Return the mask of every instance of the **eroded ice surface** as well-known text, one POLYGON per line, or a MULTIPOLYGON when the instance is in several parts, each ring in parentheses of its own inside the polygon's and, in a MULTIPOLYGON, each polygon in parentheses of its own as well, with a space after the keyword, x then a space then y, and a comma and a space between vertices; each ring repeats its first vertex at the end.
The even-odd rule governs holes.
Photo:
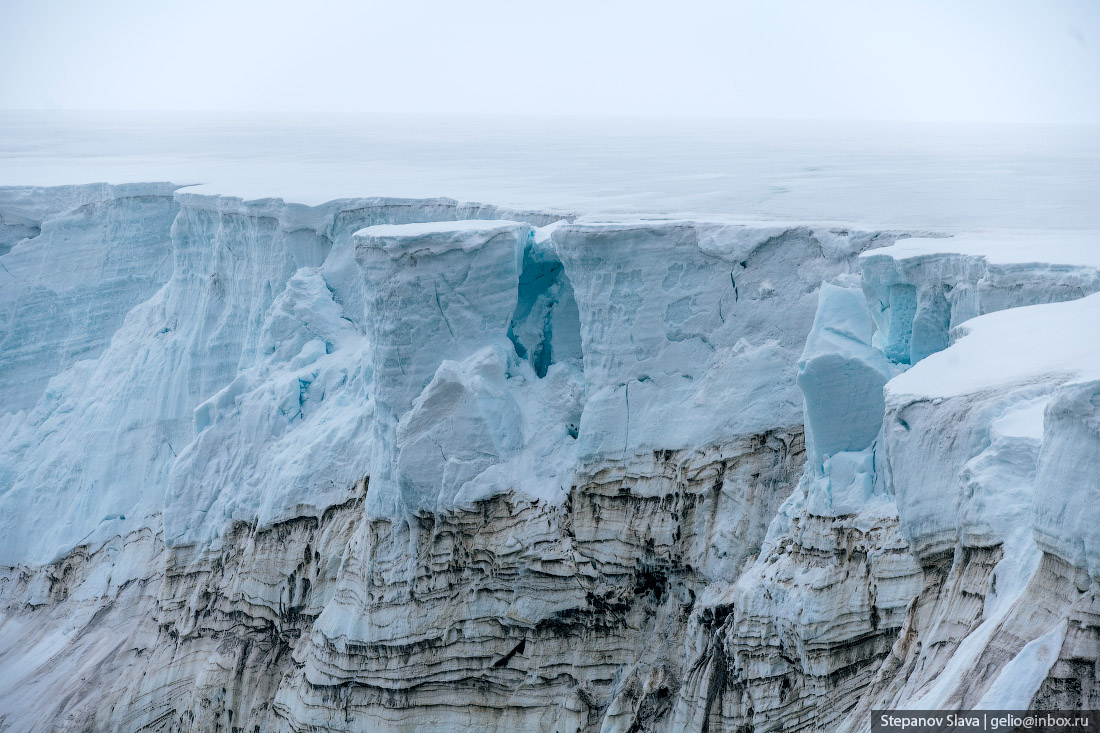
MULTIPOLYGON (((7 404, 24 409, 0 417, 0 528, 0 563, 49 562, 83 543, 94 548, 113 535, 164 523, 169 545, 211 542, 234 521, 270 521, 325 510, 365 476, 371 404, 365 400, 370 377, 364 333, 364 290, 350 235, 367 224, 499 216, 493 207, 462 206, 451 200, 349 199, 313 208, 272 199, 252 202, 180 192, 172 199, 170 185, 62 189, 45 208, 43 234, 22 240, 0 258, 25 276, 21 287, 9 290, 18 309, 0 337, 16 346, 0 353, 8 375, 27 373, 7 404), (57 267, 19 267, 37 249, 58 248, 86 260, 65 283, 68 301, 52 294, 60 277, 57 267), (84 341, 82 360, 71 363, 70 310, 79 324, 92 317, 96 327, 74 332, 84 341), (101 263, 116 257, 137 274, 128 275, 101 263), (46 295, 17 301, 26 292, 46 295), (101 249, 107 231, 111 248, 101 249)), ((3 193, 21 215, 34 213, 23 202, 37 192, 20 189, 3 193)), ((550 218, 533 214, 536 224, 550 218)))
POLYGON ((20 276, 1 334, 10 399, 0 419, 0 559, 1 661, 19 665, 21 679, 0 681, 0 714, 27 728, 71 715, 106 729, 188 719, 215 728, 232 718, 265 728, 476 727, 498 730, 595 724, 615 729, 658 720, 667 728, 860 728, 875 705, 971 706, 1059 700, 1094 671, 1097 526, 1100 280, 1090 234, 1002 234, 910 239, 902 232, 814 226, 580 216, 426 199, 343 199, 315 206, 148 186, 0 190, 5 265, 20 276), (55 674, 69 656, 106 672, 78 685, 55 674), (59 712, 25 706, 48 693, 59 712))
POLYGON ((724 436, 757 433, 771 426, 798 424, 803 407, 791 367, 797 360, 813 319, 819 282, 854 269, 858 251, 893 240, 872 235, 802 227, 746 227, 687 222, 640 223, 576 224, 559 227, 552 236, 579 304, 587 399, 580 429, 581 460, 623 459, 659 448, 678 449, 718 442, 724 436))
POLYGON ((179 209, 172 195, 178 186, 170 184, 109 186, 103 184, 42 189, 0 189, 0 283, 0 391, 3 395, 0 412, 32 408, 50 378, 77 361, 98 356, 131 308, 148 299, 171 275, 171 258, 168 231, 179 209))

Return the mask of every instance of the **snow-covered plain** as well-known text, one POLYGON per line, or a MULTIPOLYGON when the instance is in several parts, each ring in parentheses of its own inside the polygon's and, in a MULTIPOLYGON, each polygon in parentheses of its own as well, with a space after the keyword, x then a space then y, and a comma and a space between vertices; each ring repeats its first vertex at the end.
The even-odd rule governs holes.
POLYGON ((553 209, 602 216, 654 215, 722 221, 836 223, 867 230, 1100 229, 1100 135, 1094 127, 1005 126, 889 123, 539 118, 350 118, 227 117, 177 113, 146 115, 0 112, 0 185, 56 185, 93 182, 169 181, 199 185, 196 191, 254 198, 275 196, 306 205, 361 196, 446 197, 524 209, 553 209))
POLYGON ((1096 665, 1100 465, 1100 144, 1088 129, 749 126, 745 124, 461 120, 433 125, 177 120, 42 119, 0 116, 0 217, 0 448, 0 666, 0 726, 153 727, 168 719, 209 727, 247 722, 263 729, 543 728, 862 729, 873 707, 1089 706, 1100 698, 1079 667, 1096 665), (114 670, 80 686, 56 675, 66 663, 114 670), (44 690, 60 702, 55 710, 25 705, 44 690))

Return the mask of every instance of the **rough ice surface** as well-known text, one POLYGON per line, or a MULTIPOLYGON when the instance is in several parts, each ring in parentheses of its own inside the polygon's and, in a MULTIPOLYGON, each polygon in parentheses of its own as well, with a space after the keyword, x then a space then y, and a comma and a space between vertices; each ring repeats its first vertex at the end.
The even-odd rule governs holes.
POLYGON ((957 537, 961 495, 960 470, 990 442, 990 424, 1021 402, 1049 394, 1065 385, 1096 378, 1100 372, 1100 341, 1083 335, 1080 324, 1095 323, 1100 314, 1100 294, 1074 301, 1006 310, 976 318, 959 327, 961 335, 951 348, 933 355, 890 382, 886 389, 887 416, 883 430, 903 527, 919 554, 929 554, 954 545, 957 537), (1026 332, 1026 341, 1017 337, 1026 332))
POLYGON ((355 234, 356 255, 367 286, 371 347, 370 363, 374 373, 373 395, 380 409, 385 409, 394 421, 406 412, 431 379, 442 360, 465 357, 490 341, 506 342, 507 328, 516 305, 521 252, 530 227, 513 222, 461 222, 454 229, 420 225, 370 227, 355 234), (439 345, 431 350, 423 347, 428 344, 439 345))
POLYGON ((98 357, 130 309, 149 298, 171 275, 171 252, 167 232, 178 211, 171 184, 140 184, 116 186, 93 185, 38 189, 0 189, 0 369, 0 413, 32 408, 51 378, 77 361, 98 357))
POLYGON ((976 710, 1020 710, 1027 709, 1050 669, 1056 661, 1065 636, 1065 625, 1061 623, 1058 627, 1027 643, 1017 656, 1002 668, 993 684, 975 707, 976 710))
POLYGON ((1082 232, 1004 233, 960 236, 943 239, 910 238, 862 257, 863 283, 877 325, 876 342, 892 361, 910 365, 948 346, 952 327, 977 315, 1022 305, 1076 299, 1100 289, 1100 259, 1093 235, 1082 232))
POLYGON ((548 344, 552 304, 544 305, 542 338, 523 343, 508 339, 517 318, 530 318, 530 292, 541 287, 529 270, 542 268, 527 252, 533 248, 534 233, 529 225, 506 221, 468 221, 369 227, 354 235, 357 256, 367 287, 368 338, 367 365, 373 375, 369 391, 374 407, 375 452, 371 468, 372 485, 367 512, 378 517, 442 510, 459 502, 467 503, 509 490, 540 495, 539 485, 548 482, 554 498, 560 499, 564 486, 555 482, 555 444, 571 452, 579 408, 577 396, 583 391, 578 374, 568 374, 568 351, 552 378, 547 378, 552 347, 548 344), (565 391, 555 394, 539 388, 542 378, 565 391), (525 458, 518 455, 529 444, 539 454, 525 458), (519 309, 521 292, 527 302, 519 309), (508 463, 515 472, 499 468, 508 463))
POLYGON ((916 237, 827 226, 588 218, 435 199, 342 199, 315 206, 201 194, 162 183, 146 185, 0 189, 0 261, 13 277, 0 327, 0 670, 0 728, 348 730, 468 729, 489 730, 866 730, 869 710, 893 707, 1095 707, 1100 575, 1100 283, 1096 239, 1081 233, 916 237))
POLYGON ((579 437, 582 461, 623 458, 657 449, 680 449, 717 442, 724 436, 761 432, 770 426, 799 424, 802 406, 792 370, 813 320, 817 287, 822 280, 854 269, 855 254, 875 241, 873 237, 797 227, 740 227, 687 222, 656 223, 641 222, 621 224, 574 224, 558 228, 552 236, 579 306, 586 392, 579 437))
MULTIPOLYGON (((97 190, 111 205, 102 212, 106 222, 128 215, 150 227, 159 222, 166 263, 164 284, 135 284, 152 291, 146 301, 133 303, 99 353, 64 368, 52 332, 36 327, 47 350, 41 372, 60 369, 31 407, 0 419, 0 563, 49 562, 80 545, 94 546, 113 536, 164 522, 168 544, 207 540, 223 532, 226 520, 271 520, 308 510, 320 512, 368 472, 368 461, 360 456, 370 419, 359 412, 369 379, 362 329, 362 279, 353 259, 354 279, 346 276, 352 233, 368 223, 497 215, 491 207, 461 206, 450 200, 357 199, 310 207, 270 199, 251 202, 179 192, 165 206, 178 215, 116 212, 121 203, 134 206, 132 197, 97 190), (250 429, 263 426, 281 445, 258 441, 250 429), (176 480, 169 476, 182 457, 176 480)), ((118 298, 114 279, 89 279, 82 303, 118 298)), ((105 224, 97 220, 88 236, 77 227, 72 235, 91 257, 105 224)), ((139 253, 148 249, 146 229, 137 227, 134 242, 120 235, 115 245, 139 253)), ((0 338, 36 343, 27 324, 15 320, 0 338)), ((36 193, 17 189, 6 194, 24 211, 22 200, 36 193)), ((38 266, 34 276, 50 283, 54 270, 38 266)), ((31 238, 4 256, 5 260, 35 245, 31 238)), ((153 183, 149 193, 164 196, 175 188, 153 183)), ((62 208, 76 194, 66 188, 56 196, 62 208)), ((29 388, 11 387, 15 395, 33 394, 34 377, 29 388)), ((84 211, 86 191, 71 204, 84 211)), ((19 349, 10 352, 18 370, 19 349)))
POLYGON ((279 291, 299 267, 321 265, 329 246, 324 236, 294 219, 292 207, 212 199, 207 206, 184 205, 172 225, 173 274, 154 296, 130 311, 99 358, 79 362, 53 379, 42 397, 23 419, 13 420, 2 463, 7 490, 4 503, 58 504, 54 511, 39 513, 33 521, 20 520, 5 511, 2 555, 5 562, 48 561, 83 543, 95 544, 113 535, 147 525, 164 507, 164 493, 171 464, 193 438, 193 408, 236 379, 239 370, 256 355, 263 317, 279 291), (41 486, 56 486, 52 496, 41 491, 41 486))
MULTIPOLYGON (((859 731, 869 710, 903 704, 916 708, 1026 708, 1057 697, 1070 668, 1057 666, 1085 651, 1089 602, 1078 600, 1090 581, 1065 579, 1060 561, 1095 577, 1095 521, 1086 505, 1100 476, 1096 438, 1097 303, 1094 251, 1076 237, 1068 248, 1049 246, 1051 237, 1018 238, 1000 255, 989 238, 908 240, 861 255, 864 305, 853 290, 823 284, 815 323, 799 366, 799 384, 805 393, 808 464, 801 483, 776 515, 756 565, 745 570, 732 592, 706 602, 715 609, 732 600, 735 620, 726 647, 743 665, 764 664, 749 640, 776 622, 779 648, 843 648, 855 638, 869 644, 884 624, 918 635, 924 645, 899 642, 886 654, 876 680, 855 688, 854 712, 835 727, 859 731), (866 560, 822 565, 814 555, 837 547, 839 535, 866 560), (931 323, 928 292, 945 295, 935 329, 919 327, 931 323), (865 389, 853 389, 852 371, 878 367, 865 389), (959 589, 973 587, 982 602, 964 601, 959 589), (997 674, 976 676, 973 670, 998 663, 997 674), (830 397, 845 406, 842 414, 829 413, 830 397), (1044 607, 1044 622, 1036 623, 1035 608, 1044 607), (890 616, 909 606, 906 621, 890 616)), ((802 665, 773 664, 759 675, 794 674, 808 681, 803 698, 823 714, 849 691, 835 689, 830 705, 815 696, 806 676, 827 674, 835 663, 825 653, 804 651, 802 665)), ((779 706, 777 728, 792 725, 779 706)))
POLYGON ((366 340, 343 314, 316 267, 304 267, 294 274, 265 314, 258 346, 262 354, 258 363, 242 371, 232 382, 194 408, 194 439, 181 450, 171 470, 163 518, 167 543, 216 549, 223 530, 231 521, 270 523, 320 511, 347 498, 348 488, 363 476, 363 458, 371 449, 371 411, 366 391, 370 373, 364 363, 366 340), (256 434, 266 436, 262 444, 254 444, 256 434))

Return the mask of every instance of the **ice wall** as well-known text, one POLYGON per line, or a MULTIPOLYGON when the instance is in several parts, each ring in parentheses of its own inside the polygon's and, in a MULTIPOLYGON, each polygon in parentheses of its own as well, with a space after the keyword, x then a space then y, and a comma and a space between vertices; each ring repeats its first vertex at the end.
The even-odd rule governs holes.
POLYGON ((1036 540, 1043 551, 1057 555, 1072 565, 1086 570, 1092 579, 1100 579, 1100 538, 1097 534, 1100 492, 1100 381, 1085 381, 1068 385, 1057 391, 1048 404, 1044 415, 1042 448, 1035 481, 1034 521, 1036 540))
POLYGON ((0 395, 0 414, 33 408, 51 378, 78 361, 98 357, 130 309, 149 298, 168 279, 173 269, 168 230, 179 209, 172 196, 178 185, 153 183, 112 186, 103 184, 49 188, 0 188, 0 395))
POLYGON ((784 402, 794 384, 794 366, 810 325, 820 278, 852 274, 859 250, 893 238, 796 228, 756 229, 693 223, 575 224, 537 230, 525 243, 480 223, 453 225, 374 227, 356 235, 373 313, 388 316, 372 328, 375 401, 395 406, 392 433, 378 432, 382 470, 372 470, 367 518, 345 556, 336 591, 296 653, 302 664, 276 698, 279 713, 302 727, 328 725, 327 691, 345 688, 350 719, 387 729, 415 723, 442 728, 539 729, 645 724, 639 700, 655 694, 667 722, 687 640, 683 627, 708 583, 724 588, 755 549, 803 462, 799 408, 784 402), (598 388, 634 375, 621 407, 598 388), (759 350, 738 341, 755 327, 775 339, 759 350), (590 446, 630 438, 630 450, 597 453, 590 446), (753 273, 735 289, 730 266, 753 273), (684 399, 714 387, 714 403, 684 399), (635 416, 634 386, 648 389, 638 409, 635 416), (595 400, 598 420, 588 421, 595 400), (494 273, 473 277, 484 266, 494 273))
POLYGON ((139 729, 160 726, 281 730, 450 728, 860 730, 871 707, 1100 703, 1094 684, 1097 556, 1091 497, 1097 478, 1097 258, 1087 236, 911 239, 809 226, 746 226, 680 221, 560 222, 555 215, 438 200, 348 199, 313 207, 169 191, 135 203, 116 186, 50 190, 0 190, 0 262, 35 251, 140 259, 164 248, 164 270, 99 266, 56 271, 23 261, 20 320, 73 308, 30 296, 38 279, 124 311, 90 340, 80 361, 72 338, 21 325, 9 371, 36 352, 47 375, 32 405, 0 415, 0 666, 0 716, 21 728, 139 729))
POLYGON ((639 224, 576 224, 559 228, 552 236, 579 306, 587 397, 579 436, 582 461, 594 465, 606 459, 620 460, 661 449, 708 445, 729 436, 757 433, 777 425, 798 425, 801 421, 801 400, 791 367, 797 360, 813 320, 817 288, 822 280, 852 268, 856 253, 874 244, 876 236, 796 227, 760 228, 681 222, 639 224))
MULTIPOLYGON (((524 251, 533 234, 529 225, 506 221, 489 222, 467 221, 365 228, 355 235, 357 257, 366 284, 369 346, 366 360, 373 374, 370 393, 375 406, 375 452, 371 467, 372 487, 367 506, 371 516, 403 516, 418 512, 444 510, 456 502, 521 488, 522 475, 489 477, 490 469, 508 461, 545 429, 526 420, 523 403, 531 400, 539 378, 529 363, 522 361, 507 334, 517 308, 524 251)), ((551 433, 571 443, 562 424, 551 433)), ((531 409, 540 410, 537 399, 531 409)))
MULTIPOLYGON (((726 727, 750 724, 759 730, 865 729, 871 709, 910 704, 927 708, 1002 704, 1024 708, 1040 693, 1085 706, 1091 693, 1067 693, 1089 640, 1087 602, 1072 598, 1053 561, 1085 570, 1088 540, 1086 499, 1097 478, 1088 427, 1097 357, 1095 300, 1097 255, 1086 237, 908 239, 861 255, 862 276, 822 284, 815 321, 798 366, 798 382, 805 399, 808 463, 800 484, 777 512, 755 563, 744 570, 733 587, 702 599, 712 614, 728 614, 713 646, 697 659, 696 667, 729 659, 741 696, 715 712, 726 727)), ((705 677, 688 686, 674 718, 685 725, 698 719, 698 699, 708 684, 705 677)))
POLYGON ((58 372, 33 406, 0 422, 0 564, 46 563, 81 545, 92 546, 138 528, 164 526, 169 545, 209 544, 233 521, 271 521, 337 503, 368 470, 363 428, 369 421, 362 353, 363 293, 350 235, 366 224, 498 215, 494 207, 458 204, 451 200, 357 199, 309 207, 271 199, 247 202, 231 197, 194 195, 166 185, 150 189, 95 186, 46 191, 5 189, 6 210, 44 219, 42 236, 24 241, 2 257, 31 280, 10 296, 15 312, 4 337, 20 345, 3 351, 13 376, 43 360, 29 387, 10 385, 11 404, 35 395, 33 384, 58 372), (44 328, 39 314, 57 309, 57 299, 19 301, 27 294, 49 290, 66 291, 70 310, 93 325, 81 334, 84 359, 63 368, 62 352, 75 356, 65 316, 61 329, 44 328), (69 270, 41 266, 45 257, 78 264, 69 270), (268 430, 272 440, 256 441, 256 429, 268 430), (71 211, 77 212, 54 222, 51 211, 71 211), (103 342, 99 355, 91 348, 96 338, 103 342), (40 247, 39 260, 26 259, 40 247))

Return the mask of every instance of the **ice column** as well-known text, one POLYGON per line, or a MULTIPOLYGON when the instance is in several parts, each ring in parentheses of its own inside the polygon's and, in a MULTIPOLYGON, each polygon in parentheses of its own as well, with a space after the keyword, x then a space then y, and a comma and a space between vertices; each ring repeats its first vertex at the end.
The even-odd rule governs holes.
POLYGON ((374 516, 393 516, 425 506, 422 495, 398 474, 398 426, 445 361, 460 362, 482 349, 499 344, 509 351, 513 348, 507 338, 509 324, 516 307, 520 259, 531 227, 516 222, 481 220, 367 227, 355 234, 356 257, 365 279, 367 329, 371 344, 367 351, 373 378, 370 394, 375 403, 375 446, 367 511, 374 516))

